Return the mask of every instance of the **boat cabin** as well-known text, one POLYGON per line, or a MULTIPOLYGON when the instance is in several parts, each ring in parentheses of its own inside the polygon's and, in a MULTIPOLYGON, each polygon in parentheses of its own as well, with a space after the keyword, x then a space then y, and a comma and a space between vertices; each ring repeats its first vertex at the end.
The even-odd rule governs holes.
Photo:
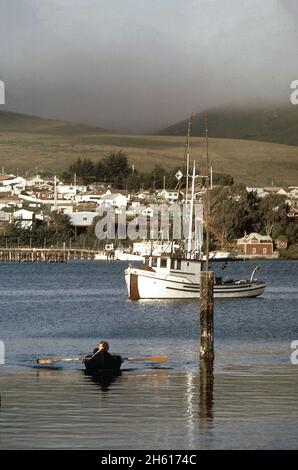
POLYGON ((174 274, 193 274, 198 275, 201 270, 201 262, 197 260, 185 259, 163 256, 149 256, 148 266, 153 269, 160 272, 166 272, 174 274))

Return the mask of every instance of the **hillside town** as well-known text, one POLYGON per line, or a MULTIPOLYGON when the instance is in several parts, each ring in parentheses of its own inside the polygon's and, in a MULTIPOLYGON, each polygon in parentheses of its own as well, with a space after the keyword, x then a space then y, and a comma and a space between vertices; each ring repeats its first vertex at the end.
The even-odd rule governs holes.
MULTIPOLYGON (((13 174, 5 174, 3 170, 0 179, 0 234, 2 246, 6 245, 26 244, 19 236, 25 233, 30 237, 30 245, 34 239, 33 232, 36 226, 47 226, 53 222, 54 214, 61 214, 69 226, 68 232, 61 235, 56 229, 57 244, 60 237, 62 242, 70 239, 75 243, 86 243, 86 237, 90 231, 98 214, 98 208, 109 209, 114 209, 116 214, 124 214, 129 218, 136 217, 140 214, 145 215, 150 219, 153 214, 153 205, 163 203, 170 206, 174 203, 185 201, 185 189, 179 189, 178 184, 175 189, 166 188, 165 181, 163 187, 159 189, 128 191, 130 190, 119 189, 112 184, 100 182, 94 182, 90 184, 78 184, 75 174, 73 184, 66 184, 62 178, 52 177, 44 177, 37 173, 32 176, 17 176, 13 174), (11 230, 16 227, 20 232, 11 230)), ((235 251, 246 256, 275 257, 279 255, 279 250, 287 250, 290 243, 284 233, 271 234, 275 224, 273 223, 266 233, 244 232, 229 243, 218 237, 214 248, 225 249, 233 247, 235 251)), ((251 193, 259 200, 274 196, 280 196, 287 206, 287 218, 297 229, 298 205, 298 187, 272 187, 245 187, 248 197, 251 193)), ((204 188, 198 188, 196 195, 197 201, 202 201, 204 197, 204 188)), ((93 239, 93 247, 104 248, 99 243, 95 244, 93 239)), ((240 196, 233 198, 236 203, 240 196)), ((219 188, 214 185, 213 191, 219 188)), ((129 249, 134 250, 132 244, 129 249)))

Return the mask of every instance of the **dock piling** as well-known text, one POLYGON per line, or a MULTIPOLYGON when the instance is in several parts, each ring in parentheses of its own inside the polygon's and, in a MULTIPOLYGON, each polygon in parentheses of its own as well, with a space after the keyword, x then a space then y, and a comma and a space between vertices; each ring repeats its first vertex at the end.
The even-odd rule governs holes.
POLYGON ((200 359, 204 359, 212 361, 214 360, 214 295, 213 291, 214 285, 214 273, 210 271, 201 272, 200 279, 200 359))
POLYGON ((56 263, 67 262, 67 260, 76 259, 86 260, 95 258, 96 250, 80 249, 67 249, 64 245, 63 248, 31 248, 26 247, 4 248, 0 248, 0 262, 31 262, 29 263, 38 262, 45 262, 56 263))

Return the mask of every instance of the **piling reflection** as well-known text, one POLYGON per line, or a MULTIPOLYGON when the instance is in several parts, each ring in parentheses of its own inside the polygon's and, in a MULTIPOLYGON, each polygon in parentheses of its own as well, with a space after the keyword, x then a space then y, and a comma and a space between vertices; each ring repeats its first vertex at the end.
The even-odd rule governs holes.
POLYGON ((214 399, 213 395, 214 383, 214 361, 210 359, 200 359, 200 394, 199 411, 199 415, 201 420, 208 419, 208 420, 213 419, 213 409, 214 399))

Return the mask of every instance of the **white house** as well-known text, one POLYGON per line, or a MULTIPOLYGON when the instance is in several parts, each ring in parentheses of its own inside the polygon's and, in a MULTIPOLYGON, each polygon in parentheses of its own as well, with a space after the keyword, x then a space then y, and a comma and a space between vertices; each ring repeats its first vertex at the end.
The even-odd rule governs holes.
POLYGON ((98 194, 77 194, 74 199, 77 203, 90 202, 88 203, 93 202, 97 204, 101 202, 102 198, 102 195, 98 194))
POLYGON ((15 177, 14 175, 8 176, 10 175, 0 175, 0 193, 4 193, 9 194, 9 193, 18 195, 19 193, 25 189, 26 185, 26 181, 24 178, 20 177, 15 177))
POLYGON ((276 194, 281 195, 288 196, 288 193, 282 188, 280 188, 279 191, 278 190, 276 194))
POLYGON ((20 226, 23 228, 28 229, 32 228, 32 226, 34 218, 34 212, 23 209, 22 209, 15 211, 12 215, 13 220, 18 221, 20 222, 20 226))
POLYGON ((35 175, 37 176, 28 177, 26 181, 26 186, 31 187, 45 183, 47 182, 39 176, 41 175, 35 175))
POLYGON ((3 185, 3 181, 4 182, 8 184, 10 184, 10 181, 14 179, 15 177, 16 179, 16 176, 12 174, 2 174, 4 173, 0 174, 0 181, 3 185))
POLYGON ((0 193, 3 194, 7 194, 12 193, 12 187, 9 185, 1 185, 0 183, 0 193))
POLYGON ((6 208, 11 209, 18 208, 22 208, 23 203, 22 200, 10 198, 11 199, 0 199, 0 209, 6 208))
POLYGON ((11 214, 4 211, 0 211, 0 222, 10 222, 11 218, 11 214))
POLYGON ((67 199, 73 198, 79 193, 86 193, 87 191, 87 186, 70 185, 66 185, 60 184, 58 185, 57 186, 57 193, 63 195, 64 198, 67 199))
POLYGON ((184 194, 180 191, 176 190, 169 190, 163 189, 157 193, 157 197, 160 198, 162 198, 169 202, 175 202, 179 200, 179 196, 180 194, 182 195, 184 194))
POLYGON ((3 180, 1 182, 3 186, 10 186, 17 185, 21 187, 25 188, 26 184, 26 179, 22 177, 16 176, 18 177, 7 178, 9 179, 3 180))
POLYGON ((50 211, 53 212, 53 211, 57 211, 61 213, 69 215, 73 213, 73 211, 74 207, 72 202, 71 201, 67 201, 66 200, 62 201, 57 201, 57 203, 56 205, 52 203, 50 207, 50 211), (70 204, 68 203, 70 202, 70 204))
POLYGON ((104 205, 105 207, 122 208, 126 208, 128 199, 127 196, 117 193, 114 194, 110 193, 106 194, 102 196, 100 202, 99 200, 99 205, 104 205))
POLYGON ((142 191, 144 192, 139 192, 135 197, 140 200, 145 200, 145 199, 150 197, 150 192, 148 191, 142 191))
POLYGON ((265 188, 259 187, 246 187, 246 191, 249 193, 252 192, 256 193, 257 196, 261 198, 262 198, 266 197, 269 193, 268 192, 263 189, 265 188))
POLYGON ((294 199, 298 199, 298 187, 293 187, 295 188, 291 188, 288 194, 289 198, 294 199))
POLYGON ((297 208, 298 206, 298 187, 294 187, 292 188, 288 188, 290 189, 288 195, 288 199, 287 201, 289 205, 293 208, 297 208))
POLYGON ((94 218, 98 215, 96 212, 92 212, 83 211, 79 212, 73 212, 70 216, 70 224, 76 227, 88 227, 92 225, 94 218))

